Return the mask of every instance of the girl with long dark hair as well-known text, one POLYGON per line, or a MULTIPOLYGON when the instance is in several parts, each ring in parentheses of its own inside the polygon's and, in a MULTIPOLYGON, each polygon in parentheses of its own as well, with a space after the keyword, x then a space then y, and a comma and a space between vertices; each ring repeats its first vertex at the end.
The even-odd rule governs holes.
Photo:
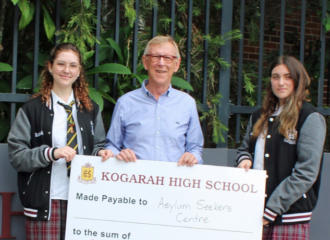
POLYGON ((252 114, 242 145, 238 150, 237 163, 238 167, 248 170, 249 168, 267 170, 267 174, 265 208, 263 220, 264 227, 263 240, 304 240, 309 239, 309 224, 313 210, 317 202, 320 183, 320 176, 326 131, 326 125, 323 116, 319 114, 313 106, 306 102, 307 96, 307 90, 310 83, 310 79, 303 65, 296 59, 290 56, 280 56, 270 67, 270 80, 262 107, 252 114))

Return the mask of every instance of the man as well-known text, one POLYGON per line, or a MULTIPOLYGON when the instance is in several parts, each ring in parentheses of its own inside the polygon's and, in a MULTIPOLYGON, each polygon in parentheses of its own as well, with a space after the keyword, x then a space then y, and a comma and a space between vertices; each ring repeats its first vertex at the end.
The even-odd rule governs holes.
POLYGON ((195 100, 187 94, 181 91, 172 88, 171 81, 173 73, 178 71, 181 60, 178 47, 172 38, 168 36, 157 36, 148 42, 142 59, 144 67, 148 72, 149 79, 144 81, 141 88, 128 93, 119 98, 115 107, 112 118, 111 126, 107 135, 107 139, 106 148, 112 150, 116 158, 128 162, 134 162, 138 159, 162 161, 177 162, 179 166, 192 166, 197 163, 201 164, 203 161, 201 157, 203 145, 203 137, 198 116, 195 100))

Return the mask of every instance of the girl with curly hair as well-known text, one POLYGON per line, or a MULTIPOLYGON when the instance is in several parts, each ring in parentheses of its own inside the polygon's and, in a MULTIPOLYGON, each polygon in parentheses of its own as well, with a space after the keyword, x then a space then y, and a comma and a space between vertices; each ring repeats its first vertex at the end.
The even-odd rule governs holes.
POLYGON ((46 64, 42 74, 42 85, 39 92, 19 109, 17 116, 8 136, 9 157, 12 165, 18 172, 18 184, 20 199, 24 209, 24 213, 27 218, 26 225, 27 240, 45 240, 64 239, 71 163, 76 154, 101 156, 103 162, 114 154, 109 150, 104 149, 105 134, 99 106, 88 97, 88 85, 85 80, 80 51, 73 43, 62 43, 52 49, 49 60, 46 64))

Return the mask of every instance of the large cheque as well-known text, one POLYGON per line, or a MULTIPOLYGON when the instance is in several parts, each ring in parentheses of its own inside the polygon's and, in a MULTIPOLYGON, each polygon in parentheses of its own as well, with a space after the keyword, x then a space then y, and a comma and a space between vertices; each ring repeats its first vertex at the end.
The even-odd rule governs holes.
POLYGON ((260 240, 262 233, 262 221, 265 192, 266 171, 253 170, 246 172, 242 169, 202 165, 196 165, 192 167, 179 167, 174 163, 140 160, 134 163, 128 163, 111 158, 102 163, 100 157, 82 156, 76 156, 72 164, 66 233, 66 239, 70 240, 79 239, 93 240, 104 239, 159 240, 198 240, 202 239, 247 240, 260 240))

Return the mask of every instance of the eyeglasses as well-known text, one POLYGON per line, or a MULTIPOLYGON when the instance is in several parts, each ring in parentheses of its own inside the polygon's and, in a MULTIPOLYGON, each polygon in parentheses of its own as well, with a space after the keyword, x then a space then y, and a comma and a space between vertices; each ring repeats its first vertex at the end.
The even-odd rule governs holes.
POLYGON ((167 55, 158 55, 146 54, 145 56, 151 57, 150 58, 152 62, 159 62, 161 58, 163 58, 165 63, 172 63, 174 59, 175 59, 179 58, 177 56, 167 55))
POLYGON ((54 66, 60 70, 64 70, 66 67, 67 65, 72 72, 77 71, 80 69, 80 65, 76 63, 68 63, 61 61, 56 61, 54 64, 56 65, 54 66))

